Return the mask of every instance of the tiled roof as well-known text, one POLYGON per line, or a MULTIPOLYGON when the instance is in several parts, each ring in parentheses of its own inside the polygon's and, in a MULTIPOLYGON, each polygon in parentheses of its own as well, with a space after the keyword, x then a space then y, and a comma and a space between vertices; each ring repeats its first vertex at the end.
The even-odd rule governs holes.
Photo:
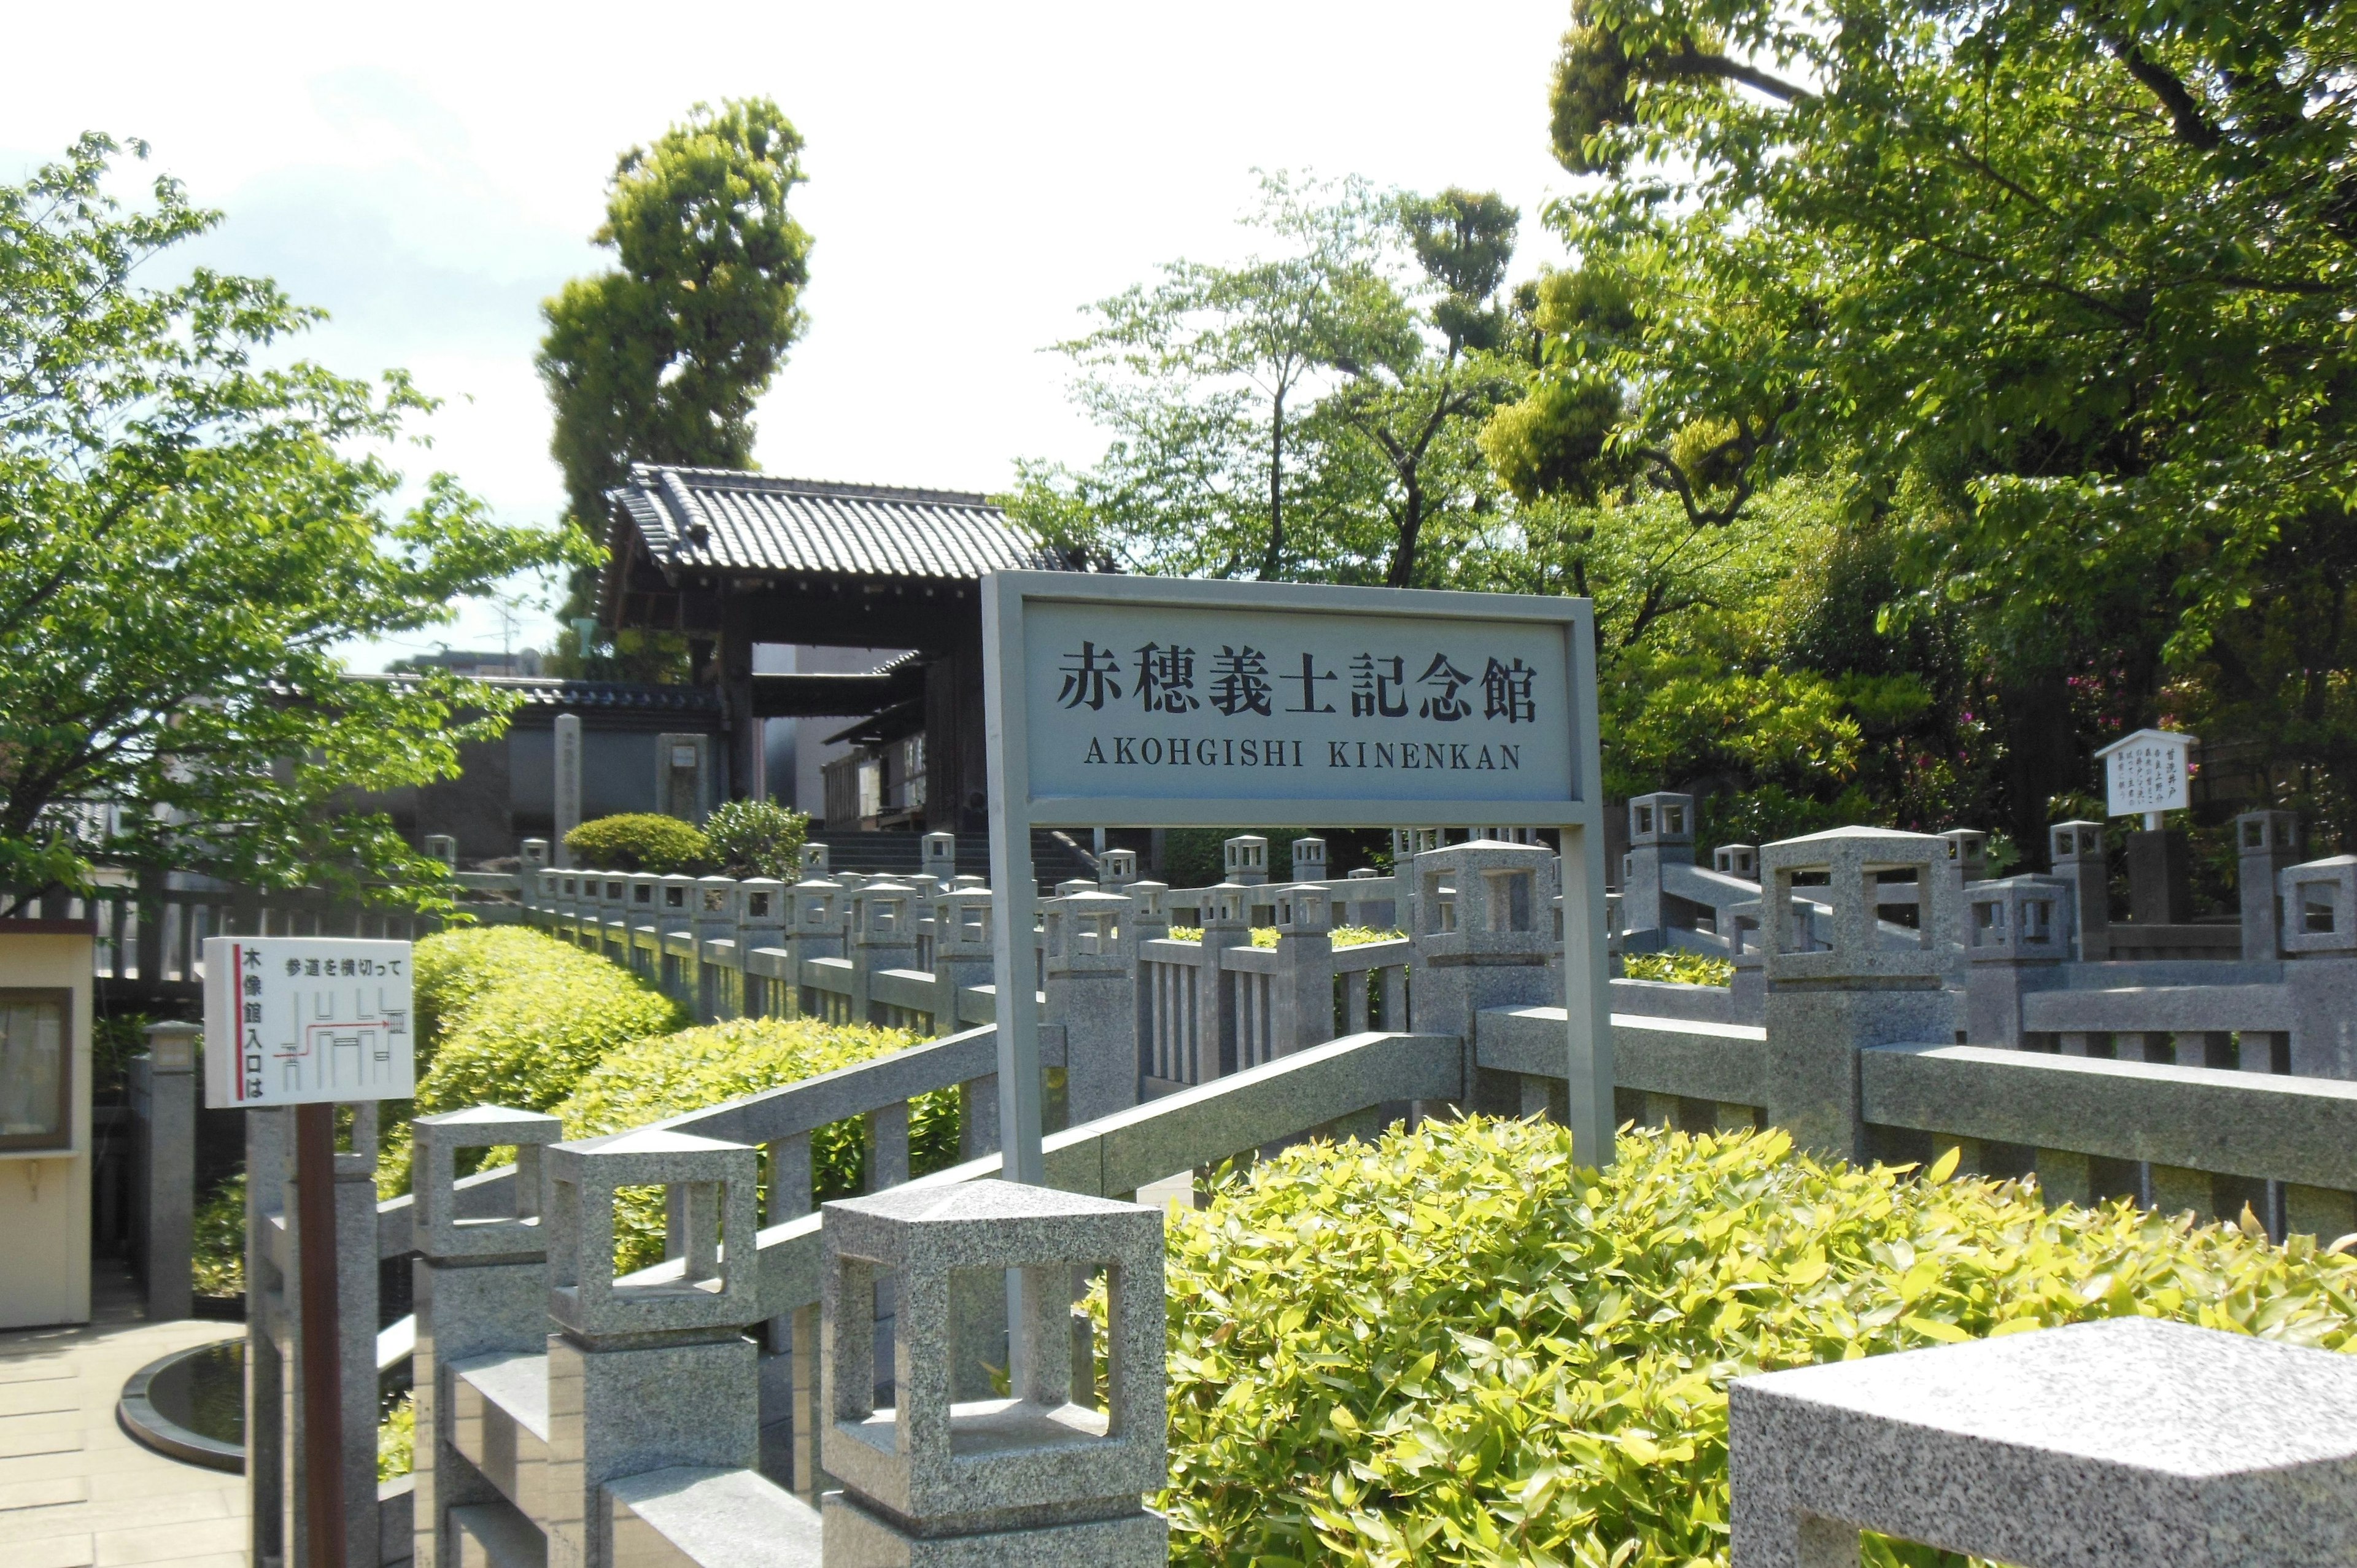
POLYGON ((741 570, 968 581, 992 570, 1061 564, 980 494, 809 481, 729 470, 641 465, 614 496, 643 539, 649 556, 671 577, 683 569, 741 570))

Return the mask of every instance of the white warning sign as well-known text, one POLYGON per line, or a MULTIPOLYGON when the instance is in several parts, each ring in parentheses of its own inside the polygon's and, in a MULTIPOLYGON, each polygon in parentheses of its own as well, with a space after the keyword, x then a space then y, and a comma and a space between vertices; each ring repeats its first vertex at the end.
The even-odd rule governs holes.
POLYGON ((321 938, 214 937, 204 943, 206 1102, 209 1108, 240 1108, 406 1098, 414 1090, 414 1049, 410 942, 321 938))

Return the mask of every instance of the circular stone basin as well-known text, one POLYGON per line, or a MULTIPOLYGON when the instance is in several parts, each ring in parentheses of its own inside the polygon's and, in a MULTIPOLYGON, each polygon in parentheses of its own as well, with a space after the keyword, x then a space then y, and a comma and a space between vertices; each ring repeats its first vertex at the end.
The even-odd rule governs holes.
POLYGON ((174 1458, 225 1471, 243 1472, 244 1339, 238 1337, 185 1350, 150 1363, 128 1379, 118 1404, 118 1419, 128 1433, 145 1446, 174 1458))

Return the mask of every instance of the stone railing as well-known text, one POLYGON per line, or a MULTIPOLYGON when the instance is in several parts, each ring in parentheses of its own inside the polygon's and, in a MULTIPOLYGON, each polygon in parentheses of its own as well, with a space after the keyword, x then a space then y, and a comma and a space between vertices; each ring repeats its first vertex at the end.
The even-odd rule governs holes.
MULTIPOLYGON (((1919 1160, 1955 1146, 1968 1169, 2037 1176, 2056 1198, 2113 1196, 2232 1216, 2248 1202, 2276 1231, 2357 1230, 2357 1078, 2288 1071, 2301 1038, 2298 1014, 2177 1014, 2173 1048, 2227 1034, 2239 1066, 2163 1060, 2147 1037, 2134 1058, 2018 1048, 2037 1040, 1963 1044, 1992 982, 2068 924, 2059 907, 1966 927, 1969 897, 2053 901, 2053 888, 1946 880, 1942 838, 1850 831, 1770 846, 1760 854, 1770 886, 1821 888, 1761 925, 1753 950, 1762 1023, 1736 1020, 1727 990, 1615 982, 1611 1047, 1622 1115, 1697 1130, 1775 1122, 1825 1153, 1919 1160), (1888 933, 1897 887, 1912 892, 1916 943, 1895 948, 1888 933)), ((1514 1115, 1561 1110, 1569 1090, 1552 855, 1537 846, 1478 842, 1419 853, 1404 885, 1407 939, 1334 951, 1328 883, 1222 886, 1199 945, 1154 935, 1168 908, 1151 885, 1070 892, 1045 901, 1038 940, 1043 1064, 1065 1110, 1045 1150, 1050 1187, 1106 1199, 1318 1128, 1350 1131, 1430 1102, 1514 1115), (1157 995, 1193 996, 1193 1082, 1152 1071, 1179 1004, 1157 995), (1232 946, 1253 918, 1250 900, 1266 905, 1277 948, 1232 946), (1202 1026, 1207 1008, 1241 1048, 1224 1058, 1202 1026)), ((657 1145, 722 1146, 768 1195, 768 1213, 723 1209, 717 1253, 696 1240, 705 1201, 684 1187, 672 1204, 667 1261, 615 1286, 730 1299, 728 1329, 759 1340, 745 1369, 758 1443, 751 1468, 805 1498, 826 1485, 825 1425, 815 1414, 827 1222, 810 1204, 809 1135, 847 1117, 867 1120, 876 1192, 933 1192, 996 1176, 995 1030, 959 1028, 906 1052, 638 1130, 657 1145), (908 1180, 906 1104, 914 1095, 958 1087, 969 1112, 963 1164, 908 1180), (750 1231, 750 1286, 716 1285, 702 1272, 750 1231)), ((605 918, 560 888, 533 918, 567 938, 640 964, 705 1014, 889 1008, 932 1024, 993 1011, 987 892, 812 876, 799 886, 651 880, 646 916, 605 918), (681 887, 688 929, 665 930, 666 887, 681 887)), ((467 1424, 508 1400, 514 1444, 533 1431, 548 1455, 555 1393, 527 1397, 490 1367, 443 1392, 447 1446, 480 1442, 486 1484, 516 1513, 476 1516, 481 1551, 500 1559, 577 1527, 517 1501, 544 1481, 492 1477, 508 1450, 467 1424)), ((720 1551, 717 1521, 748 1495, 744 1464, 672 1456, 664 1463, 699 1474, 648 1506, 666 1522, 607 1514, 616 1550, 651 1530, 694 1562, 720 1551)), ((2307 925, 2333 926, 2353 908, 2329 862, 2289 868, 2304 946, 2278 968, 2284 986, 2357 983, 2357 943, 2307 925)), ((978 1399, 1006 1356, 1004 1322, 985 1300, 962 1306, 952 1386, 978 1399)), ((447 1184, 453 1224, 517 1214, 531 1175, 513 1165, 447 1184)), ((431 1255, 420 1206, 400 1199, 374 1214, 375 1256, 431 1255)), ((285 1486, 286 1448, 257 1436, 257 1499, 285 1486)), ((251 1264, 268 1298, 283 1267, 284 1233, 264 1216, 253 1232, 278 1252, 251 1264)), ((298 1329, 274 1296, 264 1302, 270 1366, 298 1329)), ((420 1277, 417 1379, 430 1381, 432 1293, 420 1277)), ((533 1387, 552 1389, 554 1350, 522 1346, 500 1354, 543 1357, 533 1387)), ((461 1529, 430 1508, 421 1481, 417 1531, 461 1529)), ((257 1116, 254 1170, 284 1160, 257 1116)), ((372 1275, 347 1316, 375 1321, 372 1275)))

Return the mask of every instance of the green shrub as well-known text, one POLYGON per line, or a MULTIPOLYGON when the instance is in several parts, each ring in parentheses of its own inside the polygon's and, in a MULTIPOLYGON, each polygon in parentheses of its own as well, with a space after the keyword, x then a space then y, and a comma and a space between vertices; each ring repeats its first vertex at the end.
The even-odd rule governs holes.
MULTIPOLYGON (((568 1138, 588 1137, 629 1128, 813 1077, 907 1047, 919 1038, 904 1031, 809 1020, 737 1019, 625 1045, 608 1053, 556 1109, 568 1138)), ((853 1195, 863 1187, 866 1154, 865 1122, 854 1119, 822 1129, 812 1137, 814 1184, 819 1200, 853 1195)), ((912 1101, 909 1131, 912 1176, 957 1163, 961 1108, 953 1088, 912 1101)), ((652 1195, 629 1194, 616 1210, 618 1262, 624 1268, 641 1267, 661 1260, 663 1215, 652 1195)))
MULTIPOLYGON (((507 928, 438 933, 418 940, 414 969, 422 993, 430 995, 431 1025, 420 1027, 431 1045, 431 1064, 417 1085, 414 1111, 427 1114, 489 1103, 546 1111, 571 1094, 578 1079, 616 1047, 677 1029, 686 1021, 677 1006, 637 976, 601 957, 534 930, 507 928)), ((406 1122, 381 1128, 380 1193, 391 1197, 408 1190, 410 1150, 406 1122)))
POLYGON ((412 1395, 403 1394, 382 1420, 378 1431, 377 1469, 380 1482, 392 1481, 411 1474, 414 1468, 414 1408, 412 1395))
MULTIPOLYGON (((1347 926, 1333 929, 1330 933, 1332 946, 1340 949, 1404 938, 1406 933, 1394 929, 1380 929, 1365 927, 1347 926)), ((1276 947, 1279 934, 1275 928, 1251 928, 1251 946, 1272 950, 1276 947)), ((1172 926, 1168 940, 1200 942, 1202 936, 1201 928, 1172 926)))
POLYGON ((704 826, 709 854, 722 875, 733 877, 770 877, 792 882, 800 879, 800 854, 807 838, 809 816, 766 801, 737 800, 723 804, 713 811, 704 826))
POLYGON ((674 817, 653 813, 623 813, 583 822, 565 835, 565 843, 574 864, 592 869, 629 872, 703 874, 713 865, 713 850, 705 833, 694 825, 674 817))
MULTIPOLYGON (((1822 1163, 1794 1155, 1781 1131, 1716 1138, 1651 1133, 1621 1136, 1617 1165, 1602 1174, 1575 1165, 1568 1133, 1550 1124, 1470 1119, 1361 1144, 1298 1145, 1221 1185, 1208 1210, 1173 1215, 1168 1264, 1171 1485, 1157 1501, 1172 1520, 1172 1562, 1193 1564, 1609 1563, 1618 1568, 1726 1561, 1726 1383, 1745 1373, 2112 1316, 2147 1314, 2343 1351, 2357 1347, 2357 1265, 2298 1238, 2282 1249, 2242 1230, 2142 1214, 2126 1205, 2047 1212, 2032 1187, 1822 1163)), ((1870 1561, 1932 1563, 1928 1550, 1875 1542, 1870 1561)))
POLYGON ((1623 958, 1623 974, 1630 979, 1687 984, 1730 987, 1734 972, 1731 961, 1713 955, 1684 950, 1671 950, 1649 953, 1629 954, 1623 958))
POLYGON ((222 1180, 197 1205, 192 1218, 192 1289, 200 1297, 226 1298, 238 1296, 244 1292, 243 1255, 245 1236, 245 1175, 241 1171, 222 1180))

